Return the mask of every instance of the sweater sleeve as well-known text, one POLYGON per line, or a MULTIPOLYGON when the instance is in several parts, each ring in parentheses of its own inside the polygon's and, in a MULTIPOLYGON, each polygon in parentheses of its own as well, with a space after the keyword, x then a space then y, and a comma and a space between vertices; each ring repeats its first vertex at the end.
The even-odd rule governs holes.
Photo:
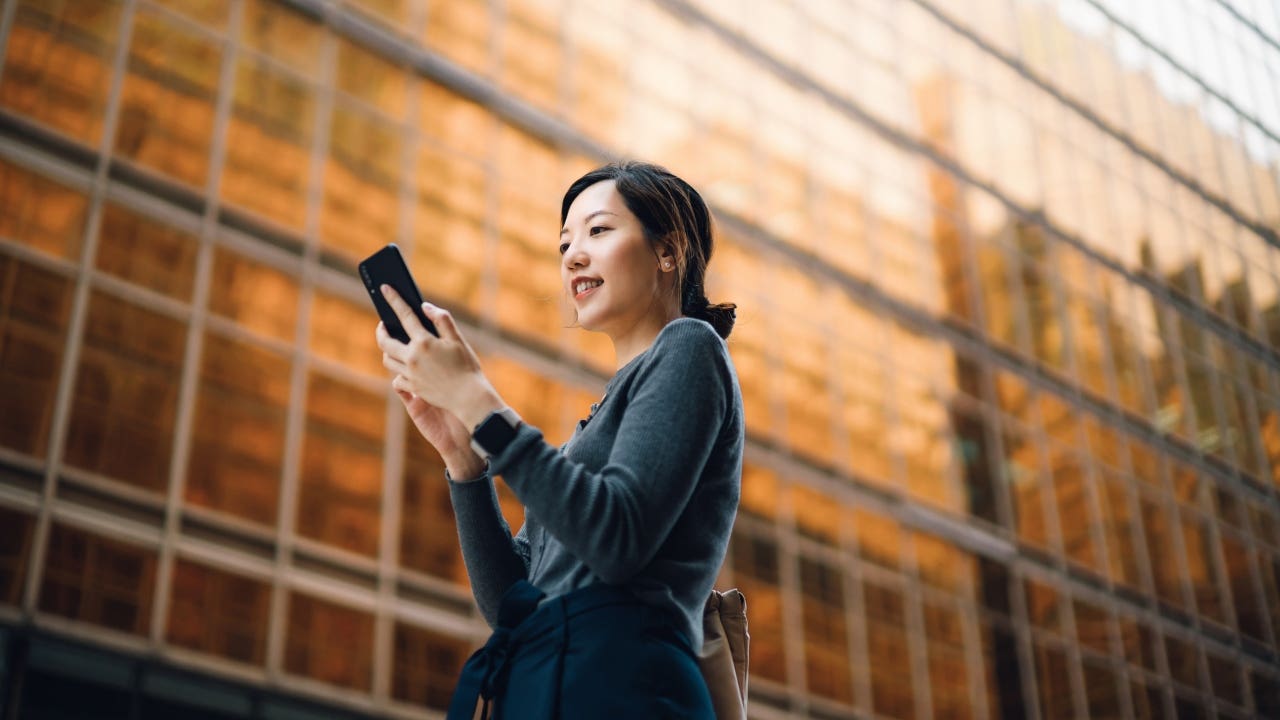
POLYGON ((499 605, 504 594, 518 580, 527 578, 530 564, 530 547, 524 525, 514 538, 501 511, 492 479, 486 470, 485 478, 463 483, 448 481, 463 556, 474 596, 483 616, 491 627, 496 627, 499 605))
POLYGON ((731 401, 732 369, 723 343, 706 322, 678 319, 663 329, 635 377, 608 461, 598 473, 570 460, 544 441, 539 430, 524 424, 503 453, 491 459, 493 471, 500 474, 525 506, 528 513, 605 583, 624 584, 648 564, 670 532, 693 493, 695 483, 707 463, 731 401))

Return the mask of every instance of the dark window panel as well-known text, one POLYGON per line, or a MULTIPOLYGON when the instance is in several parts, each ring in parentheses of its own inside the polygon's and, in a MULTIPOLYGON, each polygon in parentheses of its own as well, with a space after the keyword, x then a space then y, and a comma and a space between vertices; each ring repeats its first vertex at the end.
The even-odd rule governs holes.
POLYGON ((25 454, 42 458, 47 453, 56 394, 71 306, 72 284, 68 279, 0 253, 0 388, 0 445, 25 454))
POLYGON ((119 541, 109 539, 75 528, 55 523, 50 530, 39 603, 40 610, 143 637, 149 629, 156 561, 154 551, 119 541))
POLYGON ((27 577, 27 565, 30 554, 35 522, 35 518, 27 513, 5 507, 0 507, 0 528, 5 528, 0 534, 0 604, 17 606, 21 601, 27 577))
POLYGON ((396 699, 417 705, 442 710, 447 709, 462 666, 470 654, 471 646, 461 639, 398 622, 395 627, 395 645, 391 695, 396 699))
POLYGON ((468 581, 459 546, 455 519, 446 481, 444 464, 439 455, 424 439, 411 422, 406 422, 404 467, 402 480, 400 546, 399 562, 404 567, 423 572, 466 586, 468 581))
POLYGON ((1070 684, 1069 657, 1062 648, 1037 642, 1034 647, 1037 684, 1041 717, 1047 720, 1065 720, 1075 717, 1074 699, 1070 684))
POLYGON ((370 691, 372 679, 373 615, 293 591, 289 596, 288 623, 285 652, 285 668, 288 672, 327 683, 365 692, 370 691))
POLYGON ((69 464, 156 492, 167 486, 186 330, 184 323, 97 290, 91 296, 64 457, 69 464))
POLYGON ((174 563, 167 635, 168 642, 251 665, 262 665, 265 658, 271 588, 266 583, 179 558, 174 563))
POLYGON ((863 589, 867 623, 868 657, 872 659, 871 666, 872 703, 875 713, 904 720, 914 717, 914 700, 908 635, 905 626, 905 600, 901 591, 864 580, 863 589))
POLYGON ((189 234, 167 226, 114 203, 108 203, 103 210, 96 261, 96 268, 119 278, 180 300, 189 300, 193 291, 196 256, 198 250, 197 239, 189 234))

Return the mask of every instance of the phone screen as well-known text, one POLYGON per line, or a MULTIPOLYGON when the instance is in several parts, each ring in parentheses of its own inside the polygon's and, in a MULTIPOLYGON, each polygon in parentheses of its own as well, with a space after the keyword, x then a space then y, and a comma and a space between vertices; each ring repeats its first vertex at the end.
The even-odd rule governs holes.
POLYGON ((391 336, 404 343, 409 342, 409 337, 395 313, 380 291, 380 285, 386 284, 393 288, 411 307, 418 319, 429 332, 438 337, 438 333, 434 325, 426 316, 421 307, 423 300, 397 245, 393 243, 384 247, 360 263, 357 269, 380 318, 391 336))

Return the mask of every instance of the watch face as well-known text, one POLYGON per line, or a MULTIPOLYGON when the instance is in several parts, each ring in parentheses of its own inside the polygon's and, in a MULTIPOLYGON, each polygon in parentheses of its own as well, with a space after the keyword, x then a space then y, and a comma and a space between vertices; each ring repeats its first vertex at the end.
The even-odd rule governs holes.
POLYGON ((473 439, 485 452, 490 457, 501 453, 516 435, 516 426, 502 412, 496 412, 489 415, 475 430, 473 434, 473 439))

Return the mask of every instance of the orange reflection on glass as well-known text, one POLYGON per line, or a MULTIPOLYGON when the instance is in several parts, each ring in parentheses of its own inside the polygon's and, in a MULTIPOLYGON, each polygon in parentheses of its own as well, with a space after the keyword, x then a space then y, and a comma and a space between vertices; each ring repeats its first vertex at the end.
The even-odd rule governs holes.
POLYGON ((299 289, 296 280, 284 272, 219 246, 215 251, 210 291, 209 308, 214 313, 228 318, 249 329, 275 339, 291 342, 295 335, 299 289))
POLYGON ((784 684, 787 678, 782 631, 782 597, 779 585, 779 550, 775 540, 743 530, 738 530, 731 536, 730 553, 733 571, 733 583, 737 585, 748 599, 751 610, 751 673, 784 684))
POLYGON ((141 8, 135 13, 127 73, 122 90, 120 117, 114 144, 114 152, 190 185, 202 187, 206 184, 221 50, 218 43, 147 8, 141 8))
POLYGON ((438 452, 430 446, 411 422, 406 422, 404 467, 402 481, 399 559, 401 566, 430 574, 466 587, 468 580, 459 545, 455 519, 445 476, 445 468, 438 452))
POLYGON ((70 526, 54 523, 49 534, 39 602, 41 611, 144 637, 149 627, 155 578, 156 556, 154 551, 132 544, 105 538, 70 526))
POLYGON ((365 302, 353 303, 348 299, 317 290, 312 298, 310 337, 310 349, 317 356, 336 362, 354 370, 379 378, 389 378, 390 374, 382 363, 375 335, 378 319, 370 303, 365 302))
POLYGON ((950 593, 969 596, 971 588, 970 582, 977 572, 977 565, 972 555, 950 543, 934 536, 924 533, 914 533, 917 570, 922 581, 931 586, 950 593))
POLYGON ((503 35, 500 42, 503 48, 500 72, 500 81, 503 89, 536 105, 551 108, 557 105, 561 71, 560 22, 562 0, 509 0, 501 28, 503 35))
POLYGON ((308 383, 306 435, 304 440, 296 525, 299 534, 350 551, 371 556, 378 552, 382 479, 382 445, 385 434, 386 403, 384 397, 313 371, 308 383))
POLYGON ((840 542, 840 529, 845 519, 846 508, 839 500, 827 494, 803 485, 795 484, 790 486, 792 506, 798 528, 802 534, 819 540, 831 546, 838 546, 840 542))
POLYGON ((373 619, 372 614, 292 591, 289 596, 288 622, 284 664, 287 672, 339 686, 368 692, 372 679, 373 619))
POLYGON ((72 284, 67 278, 0 253, 0 349, 0 386, 5 389, 0 395, 0 445, 32 456, 43 457, 47 450, 55 399, 72 299, 72 284))
MULTIPOLYGON (((89 200, 81 193, 7 161, 0 160, 0 236, 15 240, 24 245, 58 257, 73 259, 79 256, 89 200)), ((10 75, 10 68, 6 67, 6 76, 10 75)))
POLYGON ((462 666, 472 647, 462 639, 397 621, 395 628, 391 696, 398 700, 439 710, 447 709, 462 666))
POLYGON ((399 214, 399 192, 403 147, 401 129, 381 116, 340 99, 333 107, 328 156, 325 162, 320 220, 320 237, 323 246, 340 252, 354 262, 366 257, 396 237, 399 214))
POLYGON ((324 27, 315 19, 271 0, 247 0, 244 5, 241 33, 241 41, 247 47, 267 55, 306 77, 313 77, 319 73, 319 56, 324 27))
POLYGON ((261 666, 265 659, 271 589, 265 582, 179 558, 173 563, 172 592, 166 636, 169 643, 244 663, 261 666))
POLYGON ((903 720, 914 718, 914 699, 911 680, 912 676, 907 633, 905 627, 905 596, 899 589, 864 580, 863 591, 866 615, 868 655, 871 660, 871 679, 873 706, 875 713, 903 720))
POLYGON ((923 605, 926 636, 926 645, 929 679, 934 717, 961 718, 972 717, 973 709, 969 694, 968 681, 969 669, 965 654, 964 632, 961 625, 966 621, 955 604, 927 601, 923 605))
POLYGON ((786 442, 794 451, 824 464, 830 464, 834 456, 834 435, 832 428, 834 409, 833 394, 830 388, 830 346, 825 311, 827 298, 815 280, 794 269, 779 267, 772 273, 770 288, 776 316, 790 319, 775 325, 775 335, 771 342, 782 349, 780 375, 774 372, 772 383, 781 393, 786 412, 786 442))
POLYGON ((490 34, 495 25, 492 19, 492 12, 488 0, 452 0, 448 2, 429 3, 426 22, 425 42, 428 47, 471 70, 486 74, 490 71, 490 34))
POLYGON ((417 157, 415 200, 413 211, 413 243, 408 261, 424 295, 457 310, 466 310, 478 316, 482 306, 482 280, 488 259, 485 223, 488 177, 483 166, 477 162, 425 143, 417 157))
POLYGON ((484 370, 506 402, 519 413, 526 422, 542 431, 548 443, 558 445, 568 440, 576 419, 587 416, 589 407, 577 407, 572 409, 574 421, 567 421, 564 409, 564 388, 553 379, 538 374, 514 360, 499 356, 489 356, 483 359, 484 370))
POLYGON ((767 518, 776 518, 781 498, 781 481, 773 470, 751 462, 744 462, 742 478, 740 508, 745 512, 767 518))
POLYGON ((170 459, 187 327, 182 322, 96 290, 91 297, 64 456, 68 464, 105 475, 158 493, 168 484, 170 459))
POLYGON ((198 248, 197 239, 188 233, 172 228, 113 203, 107 203, 103 212, 96 263, 98 269, 120 278, 181 300, 189 300, 194 284, 195 261, 198 248))
POLYGON ((557 343, 567 323, 561 312, 561 296, 560 257, 557 251, 556 230, 558 219, 553 195, 535 199, 518 190, 514 183, 503 188, 501 199, 500 238, 497 261, 498 284, 496 314, 499 324, 513 332, 551 344, 557 343))
POLYGON ((853 528, 856 534, 858 545, 858 554, 863 559, 881 566, 896 569, 900 567, 903 547, 905 538, 895 519, 879 512, 864 508, 855 508, 853 512, 853 528))
POLYGON ((277 517, 278 497, 284 452, 286 415, 289 402, 290 364, 287 358, 254 344, 234 340, 209 332, 205 337, 196 403, 191 451, 188 464, 185 496, 186 502, 223 511, 264 525, 274 525, 277 517))
POLYGON ((853 704, 853 691, 844 586, 843 580, 844 574, 839 568, 801 555, 799 562, 807 690, 844 704, 853 704))
POLYGON ((227 127, 226 153, 220 190, 222 200, 231 205, 254 211, 273 222, 300 231, 305 223, 311 146, 314 137, 315 97, 313 88, 306 82, 263 60, 245 55, 236 64, 233 104, 227 127))
POLYGON ((54 4, 36 0, 20 0, 14 13, 14 22, 7 38, 3 78, 0 84, 0 105, 53 128, 85 144, 96 145, 100 139, 110 83, 111 59, 115 53, 121 3, 115 0, 75 0, 54 4))

